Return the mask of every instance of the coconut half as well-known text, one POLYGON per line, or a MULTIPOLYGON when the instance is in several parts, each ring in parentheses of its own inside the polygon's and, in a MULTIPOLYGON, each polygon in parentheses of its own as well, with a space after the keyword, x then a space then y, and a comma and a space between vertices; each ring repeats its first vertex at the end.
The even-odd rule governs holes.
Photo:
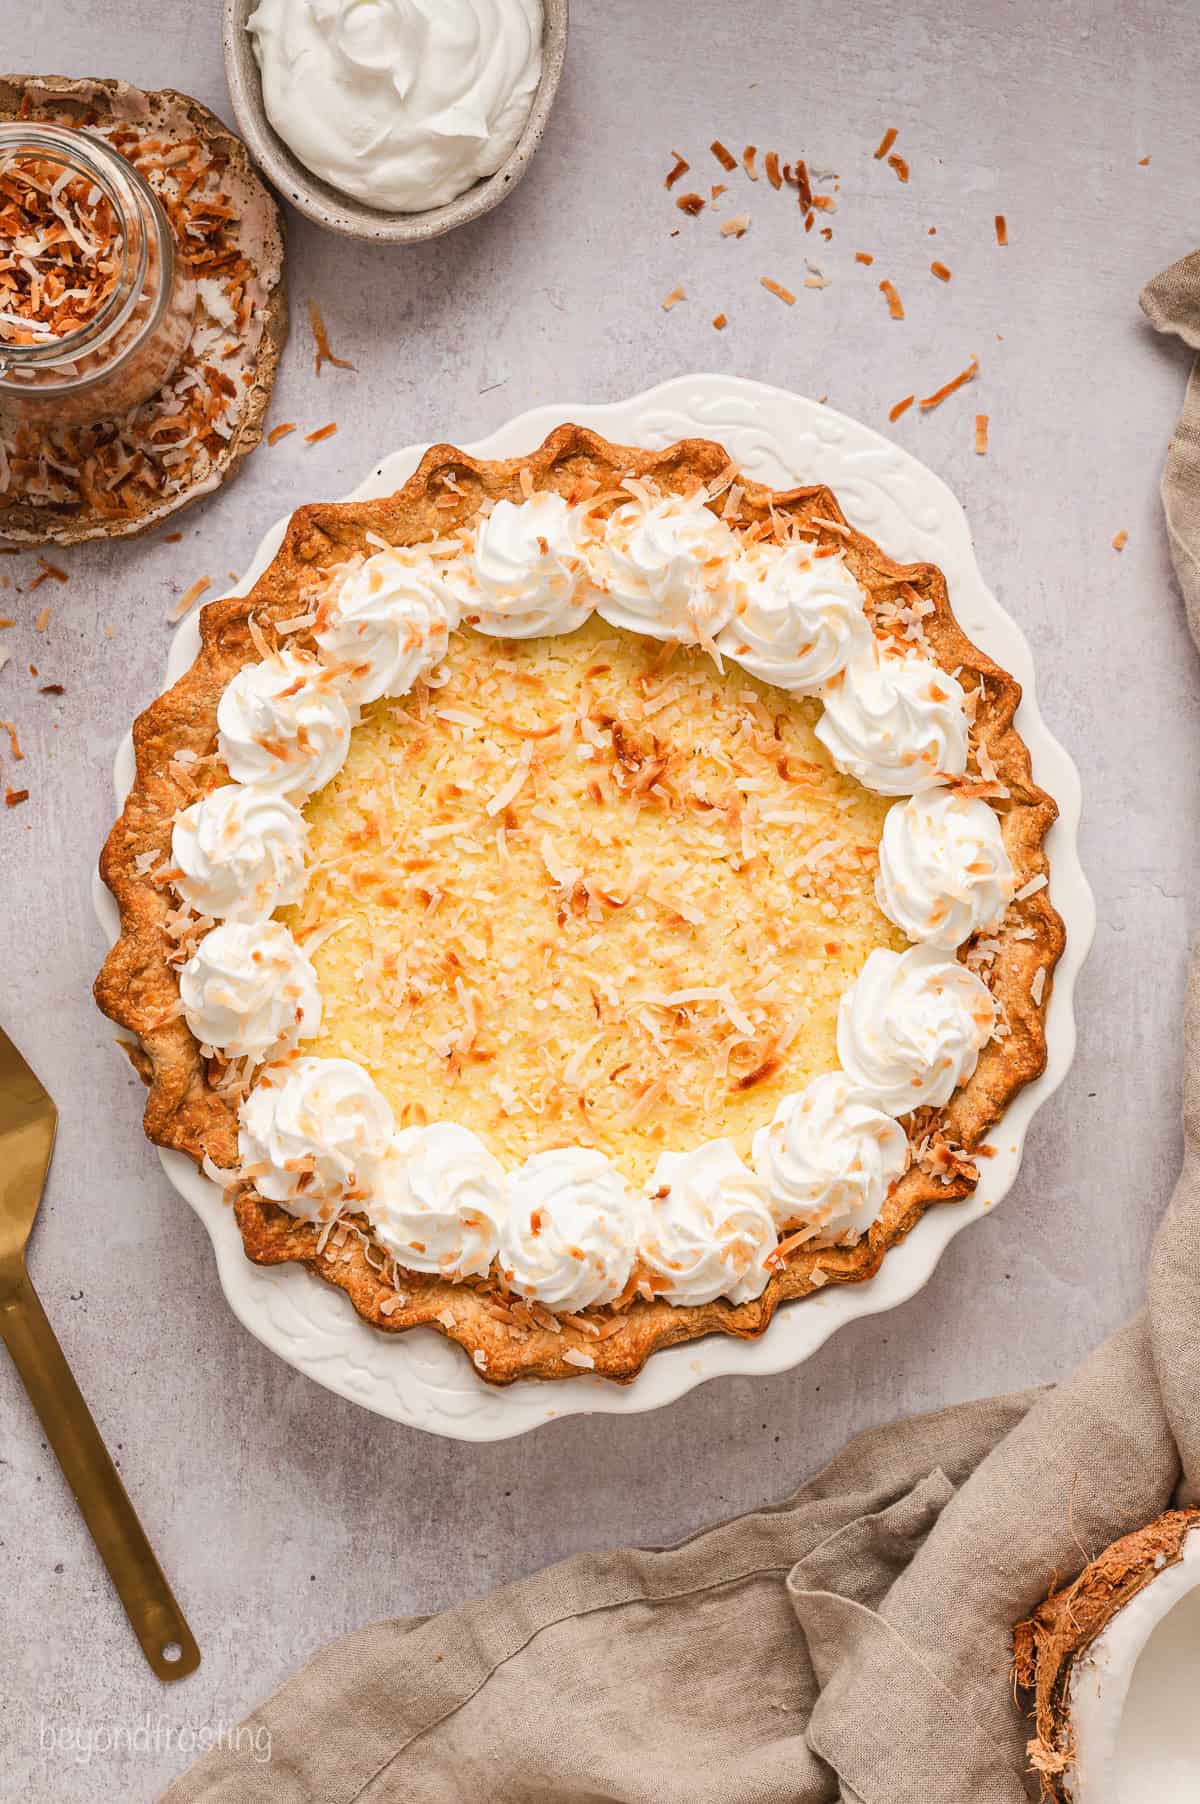
POLYGON ((1029 1694, 1038 1733, 1027 1745, 1032 1766, 1041 1776, 1043 1796, 1067 1804, 1195 1804, 1200 1797, 1200 1510, 1177 1510, 1111 1545, 1064 1591, 1052 1592, 1031 1618, 1014 1629, 1016 1687, 1029 1694))

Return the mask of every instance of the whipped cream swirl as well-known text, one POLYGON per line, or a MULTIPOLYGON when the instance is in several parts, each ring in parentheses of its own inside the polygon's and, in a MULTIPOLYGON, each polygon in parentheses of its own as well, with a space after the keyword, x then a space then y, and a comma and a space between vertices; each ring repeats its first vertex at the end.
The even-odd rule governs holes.
POLYGON ((573 1146, 534 1154, 510 1176, 510 1210, 500 1232, 499 1263, 504 1282, 513 1290, 553 1311, 573 1313, 614 1300, 624 1288, 633 1264, 633 1205, 622 1178, 601 1152, 573 1146))
POLYGON ((262 662, 243 666, 223 691, 217 708, 218 750, 235 782, 272 789, 294 798, 302 798, 325 786, 343 765, 348 751, 354 718, 327 671, 317 660, 287 650, 262 662))
POLYGON ((743 1164, 730 1140, 714 1140, 685 1153, 665 1153, 659 1158, 643 1215, 639 1244, 639 1258, 661 1283, 661 1293, 674 1305, 703 1305, 723 1295, 737 1305, 760 1295, 770 1274, 766 1262, 777 1246, 777 1233, 763 1182, 743 1164))
POLYGON ((264 104, 273 128, 312 172, 340 190, 384 212, 411 213, 441 206, 499 168, 520 139, 541 76, 542 0, 261 0, 247 23, 261 72, 264 104))
POLYGON ((840 1003, 837 1031, 838 1056, 846 1075, 871 1101, 891 1115, 902 1116, 921 1106, 941 1107, 975 1070, 979 1055, 995 1028, 995 1003, 980 977, 934 946, 917 945, 899 954, 882 947, 873 951, 840 1003))
POLYGON ((910 795, 966 771, 968 730, 963 691, 955 678, 922 655, 904 655, 874 642, 857 655, 821 688, 824 711, 814 730, 838 768, 878 794, 910 795))
POLYGON ((333 1205, 362 1201, 389 1146, 394 1128, 391 1108, 366 1071, 354 1061, 341 1058, 304 1057, 267 1069, 240 1107, 239 1154, 243 1171, 251 1175, 258 1193, 305 1219, 327 1218, 333 1205))
POLYGON ((810 546, 754 546, 736 557, 730 574, 735 596, 735 614, 716 637, 718 649, 756 677, 791 694, 813 694, 871 642, 871 629, 866 617, 863 593, 841 556, 814 556, 810 546))
POLYGON ((256 1063, 294 1048, 299 1039, 315 1036, 321 1024, 322 998, 313 966, 287 927, 274 921, 225 922, 210 929, 180 973, 179 987, 188 1027, 202 1047, 219 1051, 231 1059, 248 1058, 256 1063))
POLYGON ((376 1237, 404 1268, 455 1278, 487 1274, 497 1250, 500 1227, 507 1209, 506 1178, 501 1166, 476 1135, 455 1123, 441 1122, 406 1129, 396 1134, 375 1178, 369 1211, 376 1237))
POLYGON ((278 907, 298 903, 304 891, 307 826, 298 809, 284 796, 270 789, 233 783, 214 790, 176 816, 172 837, 172 857, 178 872, 173 884, 180 896, 201 914, 242 921, 262 920, 278 907))
POLYGON ((737 545, 729 526, 707 507, 703 489, 690 495, 636 496, 610 515, 592 545, 589 560, 593 583, 600 591, 595 608, 612 625, 663 640, 690 644, 713 641, 733 616, 734 600, 728 570, 737 545))
POLYGON ((915 942, 925 942, 945 950, 954 950, 975 933, 998 924, 1014 892, 1016 881, 996 812, 985 803, 942 786, 922 791, 888 810, 881 839, 875 893, 881 911, 915 942))
POLYGON ((403 696, 447 654, 450 633, 459 623, 459 609, 441 563, 424 547, 397 547, 376 553, 348 572, 323 608, 314 636, 324 658, 335 667, 346 693, 363 706, 383 696, 403 696))
POLYGON ((875 1221, 891 1187, 906 1171, 909 1147, 906 1133, 896 1122, 856 1091, 852 1081, 839 1071, 815 1078, 803 1091, 783 1098, 771 1123, 754 1134, 753 1155, 756 1170, 768 1188, 775 1221, 780 1229, 804 1231, 817 1244, 855 1245, 875 1221))
POLYGON ((584 582, 584 564, 580 546, 580 516, 554 491, 539 491, 518 504, 501 499, 476 527, 473 550, 455 571, 462 612, 481 633, 513 639, 570 633, 585 621, 592 610, 593 598, 584 582))

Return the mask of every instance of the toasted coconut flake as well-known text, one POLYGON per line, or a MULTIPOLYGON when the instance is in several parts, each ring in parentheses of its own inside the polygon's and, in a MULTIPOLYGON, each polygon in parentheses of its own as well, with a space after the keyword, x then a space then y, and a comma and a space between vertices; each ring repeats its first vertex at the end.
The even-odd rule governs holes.
POLYGON ((879 287, 887 302, 891 318, 895 320, 903 320, 905 316, 902 300, 893 282, 889 278, 880 282, 879 287))
POLYGON ((702 195, 697 192, 691 191, 676 197, 675 205, 688 216, 695 217, 704 209, 706 203, 702 195))
POLYGON ((1013 900, 1017 902, 1024 901, 1048 886, 1048 876, 1043 872, 1034 876, 1023 886, 1016 891, 1013 900))
POLYGON ((16 807, 28 800, 29 792, 27 788, 18 789, 7 788, 5 794, 6 805, 10 808, 16 807))
POLYGON ((40 611, 35 620, 35 630, 39 633, 45 633, 51 618, 52 611, 49 606, 45 606, 40 611))
POLYGON ((723 222, 720 228, 720 234, 725 237, 734 236, 739 238, 744 236, 750 225, 750 217, 746 214, 742 214, 731 217, 723 222))
POLYGON ((948 397, 973 379, 979 371, 979 361, 976 356, 967 367, 947 383, 927 397, 921 398, 919 402, 920 407, 927 410, 938 406, 948 397))
POLYGON ((999 246, 1007 246, 1009 242, 1006 218, 1004 214, 996 214, 994 222, 996 241, 999 246))
POLYGON ((168 623, 175 624, 182 620, 199 598, 211 586, 211 578, 206 576, 197 579, 172 605, 166 616, 168 623))
POLYGON ((1128 530, 1121 528, 1114 536, 1111 542, 1113 549, 1119 552, 1123 550, 1128 541, 1128 530))
POLYGON ((315 374, 319 377, 325 362, 337 368, 354 370, 356 366, 348 360, 339 357, 331 350, 326 327, 317 302, 310 298, 308 305, 309 316, 315 343, 315 374))
POLYGON ((914 403, 916 395, 910 394, 893 405, 888 414, 889 421, 895 423, 914 403))
POLYGON ((761 285, 769 292, 789 306, 794 305, 797 296, 790 290, 770 277, 763 276, 759 278, 761 285))
POLYGON ((855 261, 866 266, 870 266, 874 262, 874 258, 873 254, 862 251, 855 252, 855 261))
POLYGON ((989 416, 985 414, 976 414, 975 419, 975 453, 981 456, 986 455, 988 450, 989 416))
POLYGON ((748 178, 752 181, 758 181, 758 171, 756 165, 757 149, 756 145, 747 145, 743 151, 743 167, 748 178))
POLYGON ((942 261, 934 260, 930 266, 931 272, 937 279, 947 283, 952 279, 952 272, 942 261))
POLYGON ((889 152, 896 141, 898 134, 897 128, 889 127, 885 132, 879 144, 873 153, 875 160, 882 160, 889 152))
POLYGON ((338 427, 336 422, 330 422, 325 425, 305 435, 305 442, 310 445, 318 443, 331 437, 337 433, 338 427))
POLYGON ((766 153, 764 165, 768 180, 773 188, 777 190, 781 189, 782 183, 778 154, 773 150, 766 153))
POLYGON ((15 345, 52 345, 84 327, 100 313, 113 294, 121 275, 123 244, 121 231, 108 195, 83 177, 32 154, 6 156, 0 190, 0 244, 5 248, 0 263, 0 341, 15 345))
POLYGON ((268 432, 266 436, 268 446, 272 447, 289 435, 297 430, 297 422, 280 422, 268 432))
POLYGON ((726 314, 723 311, 713 317, 712 322, 713 327, 718 330, 724 330, 728 322, 726 314))
POLYGON ((22 761, 25 755, 21 747, 16 723, 11 720, 1 720, 0 725, 7 733, 9 737, 11 755, 14 761, 22 761))
POLYGON ((720 140, 714 139, 710 145, 710 149, 714 157, 726 171, 733 171, 738 167, 737 160, 720 140))
POLYGON ((1046 967, 1042 966, 1036 971, 1031 984, 1031 997, 1035 1006, 1040 1007, 1043 1000, 1047 977, 1046 967))
POLYGON ((594 1356, 581 1349, 570 1347, 564 1350, 562 1356, 564 1363, 578 1368, 582 1370, 594 1370, 596 1362, 594 1356))
POLYGON ((489 800, 486 805, 486 813, 493 818, 505 810, 520 791, 529 775, 533 754, 533 744, 526 740, 517 756, 517 767, 509 779, 489 800))
POLYGON ((69 580, 69 573, 59 566, 52 563, 43 556, 39 556, 37 561, 40 567, 39 573, 28 586, 28 592, 33 592, 49 580, 53 580, 65 585, 69 580))
POLYGON ((683 284, 679 284, 666 295, 661 303, 662 310, 670 312, 677 304, 686 299, 686 291, 683 284))
POLYGON ((887 158, 887 163, 894 171, 902 184, 908 184, 910 172, 908 162, 897 153, 892 153, 887 158))
POLYGON ((672 151, 672 155, 675 160, 673 165, 665 177, 664 186, 669 191, 683 175, 689 171, 690 165, 679 153, 672 151))

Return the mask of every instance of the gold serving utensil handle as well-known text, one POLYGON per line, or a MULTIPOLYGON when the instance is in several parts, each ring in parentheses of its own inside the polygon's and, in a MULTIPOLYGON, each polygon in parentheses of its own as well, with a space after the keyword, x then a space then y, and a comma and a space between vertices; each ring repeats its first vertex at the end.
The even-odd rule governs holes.
POLYGON ((7 1035, 0 1028, 0 1331, 152 1669, 165 1682, 183 1678, 200 1666, 200 1651, 149 1543, 29 1277, 24 1250, 37 1211, 55 1137, 57 1112, 50 1096, 7 1035))
POLYGON ((0 1330, 61 1466, 151 1668, 159 1679, 170 1681, 187 1676, 200 1665, 200 1652, 147 1538, 27 1273, 23 1269, 17 1283, 9 1290, 0 1278, 0 1330))

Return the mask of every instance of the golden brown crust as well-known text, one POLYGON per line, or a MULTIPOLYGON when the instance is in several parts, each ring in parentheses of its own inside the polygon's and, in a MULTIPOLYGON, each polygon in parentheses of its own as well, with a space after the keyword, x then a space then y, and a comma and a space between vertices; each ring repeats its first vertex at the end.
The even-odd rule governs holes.
POLYGON ((132 97, 143 99, 157 115, 178 108, 192 131, 227 163, 244 191, 251 195, 263 222, 258 243, 245 247, 269 291, 263 308, 261 336, 228 441, 224 443, 210 471, 165 500, 153 501, 122 517, 85 505, 71 508, 13 497, 0 499, 0 539, 28 546, 46 543, 66 545, 97 538, 139 536, 231 479, 261 440, 263 423, 272 395, 277 368, 288 334, 287 292, 283 252, 283 225, 279 209, 255 169, 245 146, 211 110, 195 99, 173 89, 139 91, 116 79, 0 74, 0 121, 16 118, 80 124, 125 117, 132 97))
MULTIPOLYGON (((611 445, 586 429, 564 424, 530 457, 482 463, 447 445, 433 446, 403 489, 383 500, 301 507, 292 517, 281 550, 247 597, 215 601, 201 612, 202 648, 192 668, 140 716, 133 729, 138 774, 104 849, 100 871, 119 904, 122 931, 95 984, 100 1008, 140 1038, 151 1073, 144 1128, 152 1141, 228 1167, 236 1164, 236 1104, 213 1089, 198 1046, 178 1013, 178 987, 164 931, 171 900, 141 867, 168 864, 173 816, 198 793, 187 768, 170 760, 183 747, 202 758, 214 753, 216 701, 240 666, 259 657, 247 623, 251 614, 265 627, 304 612, 298 597, 317 586, 323 569, 362 549, 369 530, 394 543, 414 543, 468 522, 484 499, 521 498, 521 479, 565 493, 633 475, 651 478, 664 489, 689 490, 727 474, 729 457, 717 443, 686 439, 659 453, 611 445)), ((505 1300, 484 1288, 401 1272, 402 1304, 354 1234, 318 1253, 316 1230, 248 1190, 237 1198, 237 1217, 248 1256, 260 1264, 297 1261, 346 1292, 360 1316, 388 1333, 430 1322, 465 1347, 489 1381, 577 1376, 579 1353, 590 1355, 597 1375, 628 1382, 661 1347, 717 1331, 747 1339, 763 1334, 779 1304, 825 1286, 867 1280, 930 1205, 963 1197, 974 1187, 985 1136, 1017 1091, 1045 1068, 1045 1010, 1064 930, 1044 888, 1009 907, 989 977, 1009 1031, 986 1046, 973 1078, 913 1136, 926 1152, 894 1189, 868 1235, 854 1248, 801 1248, 752 1303, 681 1307, 636 1299, 623 1313, 621 1328, 604 1339, 572 1325, 527 1328, 505 1320, 505 1300), (1037 971, 1046 972, 1038 1002, 1033 996, 1037 971)), ((876 611, 914 594, 934 605, 922 625, 938 664, 983 684, 972 739, 1010 795, 1001 805, 1004 838, 1020 887, 1048 872, 1043 842, 1058 810, 1032 780, 1028 751, 1012 724, 1021 687, 966 638, 950 610, 943 575, 932 565, 900 566, 845 523, 832 492, 820 486, 777 492, 740 479, 735 522, 748 526, 774 508, 842 551, 876 611)))
POLYGON ((1073 1667, 1117 1613, 1167 1566, 1179 1561, 1187 1535, 1200 1525, 1200 1509, 1171 1510, 1143 1528, 1113 1543, 1062 1590, 1053 1589, 1031 1617, 1014 1627, 1014 1683, 1035 1719, 1037 1735, 1027 1744, 1032 1767, 1041 1777, 1042 1797, 1069 1802, 1069 1794, 1063 1789, 1063 1774, 1071 1763, 1070 1722, 1066 1707, 1073 1667))

